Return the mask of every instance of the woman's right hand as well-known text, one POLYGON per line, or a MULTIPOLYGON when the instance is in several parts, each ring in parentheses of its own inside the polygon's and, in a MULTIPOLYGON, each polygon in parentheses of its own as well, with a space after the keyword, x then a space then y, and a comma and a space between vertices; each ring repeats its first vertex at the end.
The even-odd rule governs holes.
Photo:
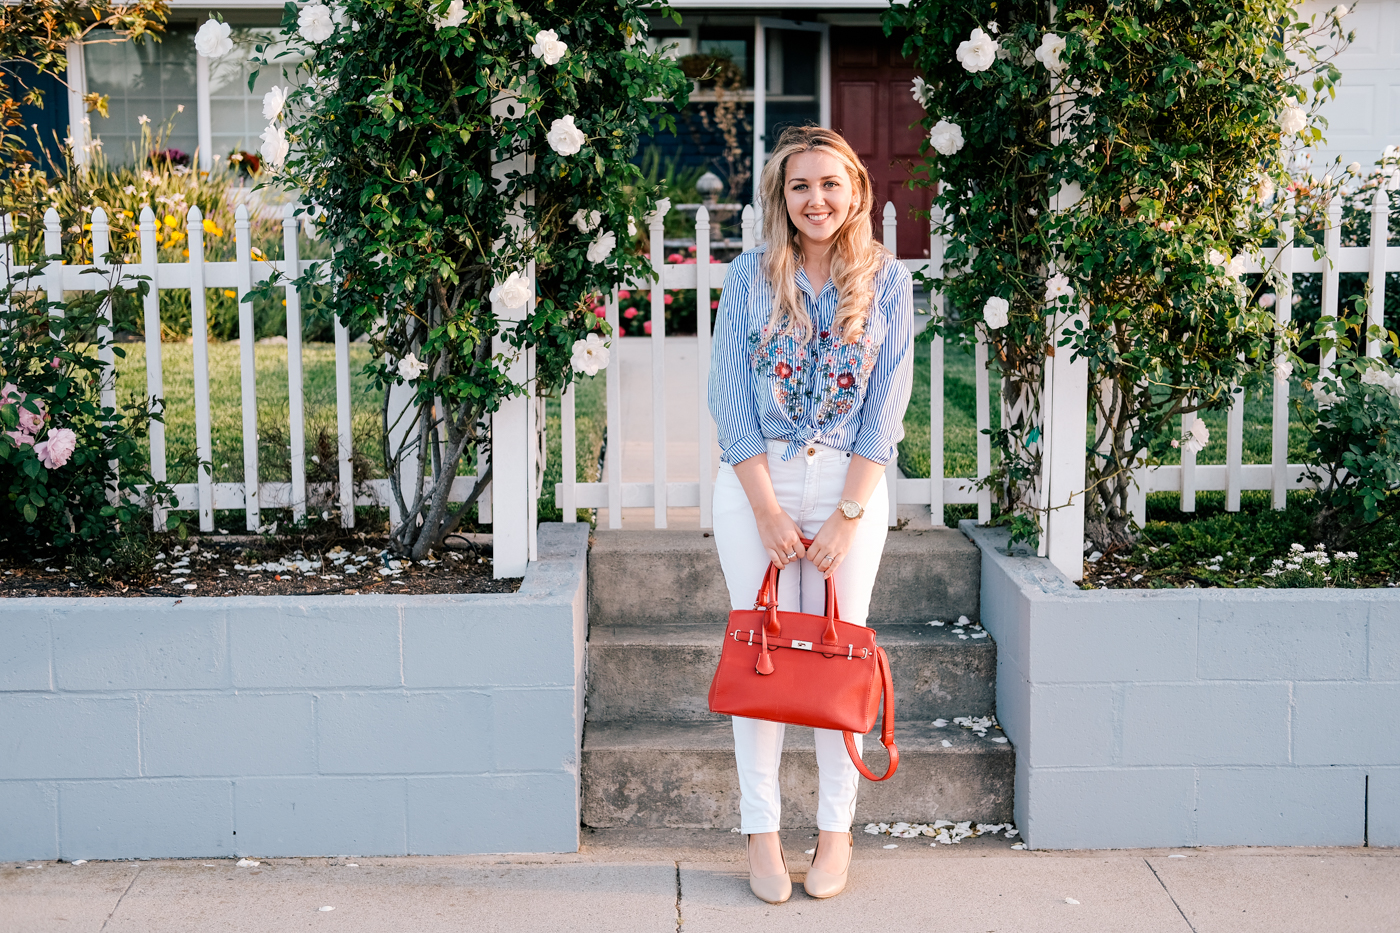
POLYGON ((800 530, 794 520, 779 506, 755 515, 761 542, 771 561, 782 569, 792 562, 803 559, 806 552, 801 540, 800 530))

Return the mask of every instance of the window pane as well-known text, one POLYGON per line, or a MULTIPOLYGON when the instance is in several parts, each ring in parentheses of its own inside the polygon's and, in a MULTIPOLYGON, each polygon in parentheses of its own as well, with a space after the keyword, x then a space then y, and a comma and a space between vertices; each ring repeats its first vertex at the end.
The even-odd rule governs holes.
MULTIPOLYGON (((109 117, 105 119, 96 113, 89 114, 92 136, 102 140, 104 152, 112 163, 131 162, 141 144, 140 115, 149 117, 153 133, 171 122, 171 131, 165 136, 164 147, 178 149, 192 156, 198 144, 196 112, 196 56, 193 27, 170 26, 159 43, 149 36, 140 40, 93 41, 83 47, 89 92, 109 96, 109 117)), ((94 33, 95 37, 112 37, 109 33, 94 33)))
POLYGON ((226 161, 229 156, 240 151, 256 152, 261 143, 260 137, 268 122, 262 115, 262 97, 274 86, 285 87, 292 83, 292 72, 297 59, 287 56, 277 58, 274 65, 258 66, 249 61, 259 44, 264 46, 264 57, 273 58, 281 49, 273 43, 280 30, 275 27, 236 27, 231 35, 235 45, 228 55, 210 62, 210 100, 212 148, 215 162, 226 161), (259 72, 252 92, 248 87, 248 77, 256 68, 259 72))

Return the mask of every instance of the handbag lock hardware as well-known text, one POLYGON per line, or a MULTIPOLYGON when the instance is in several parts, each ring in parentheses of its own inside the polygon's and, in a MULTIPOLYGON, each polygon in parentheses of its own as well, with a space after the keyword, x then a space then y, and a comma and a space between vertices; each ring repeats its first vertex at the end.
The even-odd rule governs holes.
POLYGON ((793 640, 791 643, 791 648, 798 649, 809 651, 813 650, 813 644, 809 641, 793 640))

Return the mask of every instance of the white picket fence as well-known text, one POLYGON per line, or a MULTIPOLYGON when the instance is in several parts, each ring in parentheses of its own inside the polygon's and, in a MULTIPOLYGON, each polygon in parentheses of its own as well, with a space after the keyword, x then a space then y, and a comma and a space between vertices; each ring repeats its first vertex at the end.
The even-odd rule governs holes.
MULTIPOLYGON (((51 301, 61 301, 66 292, 104 288, 111 274, 148 277, 152 284, 144 303, 148 398, 164 398, 158 291, 188 288, 192 300, 195 450, 201 463, 197 482, 176 485, 176 509, 197 511, 200 530, 213 531, 215 509, 244 510, 247 529, 261 528, 263 508, 290 509, 297 520, 330 495, 329 484, 307 486, 300 300, 292 281, 310 266, 297 257, 297 220, 287 205, 282 223, 285 260, 254 259, 247 206, 238 205, 235 222, 236 260, 211 263, 204 258, 202 215, 193 206, 188 213, 188 261, 158 262, 155 215, 145 207, 139 220, 139 262, 115 271, 99 261, 109 250, 110 229, 104 210, 94 209, 91 225, 92 266, 50 263, 42 283, 51 301), (258 470, 258 428, 253 304, 239 303, 243 482, 217 482, 213 469, 206 288, 235 289, 241 297, 276 273, 285 274, 291 482, 260 482, 258 470)), ((704 207, 696 212, 696 262, 679 264, 656 263, 664 254, 661 215, 650 219, 651 254, 660 280, 629 282, 626 287, 650 290, 652 328, 649 385, 623 385, 619 367, 607 371, 607 436, 621 448, 623 392, 651 391, 653 465, 651 482, 622 482, 620 456, 607 457, 607 477, 601 482, 578 482, 574 389, 564 392, 561 406, 562 478, 554 491, 566 521, 574 521, 578 508, 607 508, 610 527, 620 527, 623 508, 651 508, 655 528, 666 528, 669 508, 699 508, 701 527, 711 527, 711 488, 718 464, 711 461, 713 423, 706 406, 710 345, 709 296, 720 287, 728 264, 710 261, 710 221, 704 207), (702 436, 698 445, 698 482, 669 482, 665 393, 665 290, 696 290, 699 360, 696 393, 702 436)), ((1241 490, 1272 489, 1275 508, 1284 506, 1288 489, 1297 489, 1304 466, 1287 463, 1288 383, 1275 374, 1271 462, 1248 465, 1242 462, 1243 400, 1239 393, 1228 417, 1226 464, 1196 465, 1194 455, 1183 450, 1182 463, 1141 470, 1135 511, 1142 518, 1147 491, 1178 491, 1187 510, 1200 490, 1225 490, 1228 508, 1237 509, 1241 490)), ((976 504, 981 522, 991 518, 991 494, 973 485, 992 468, 988 429, 994 387, 989 381, 986 344, 979 338, 975 348, 977 448, 975 477, 944 477, 944 343, 939 336, 930 345, 930 478, 903 478, 891 463, 889 522, 894 525, 899 504, 929 506, 933 523, 941 525, 944 504, 976 504)), ((1343 248, 1340 244, 1341 204, 1329 210, 1322 258, 1288 240, 1264 260, 1285 274, 1276 305, 1282 323, 1291 312, 1290 275, 1321 272, 1323 314, 1335 314, 1340 300, 1338 275, 1361 271, 1370 275, 1370 319, 1384 321, 1384 272, 1400 269, 1400 247, 1387 246, 1391 208, 1385 191, 1377 191, 1371 214, 1371 246, 1343 248)), ((354 505, 391 504, 388 480, 352 483, 349 334, 337 320, 335 325, 339 511, 343 526, 354 526, 354 505)), ((496 553, 498 563, 522 570, 534 536, 521 532, 531 521, 533 496, 514 495, 504 502, 494 491, 480 500, 482 521, 495 521, 498 553, 508 539, 511 554, 496 553)), ((496 444, 496 476, 537 476, 533 444, 496 444)), ((533 436, 535 417, 532 405, 506 405, 493 421, 493 432, 533 436)), ((152 476, 166 478, 166 428, 152 424, 150 447, 152 476)), ((929 259, 901 260, 912 270, 941 276, 945 244, 934 234, 929 259)), ((1062 553, 1078 553, 1083 523, 1051 523, 1049 534, 1066 538, 1062 553)), ((50 208, 45 217, 45 253, 62 254, 59 216, 50 208)), ((883 212, 883 242, 894 250, 898 218, 892 203, 883 212)), ((752 205, 743 211, 743 246, 755 245, 756 214, 752 205)), ((451 499, 461 502, 474 491, 476 476, 456 480, 451 499)), ((606 316, 615 333, 621 333, 617 293, 606 301, 606 316)), ((6 249, 0 259, 8 281, 25 273, 6 249)), ((102 404, 115 405, 115 378, 107 379, 102 404)), ((1061 415, 1052 407, 1045 430, 1052 436, 1061 415)), ((1066 565, 1065 570, 1077 579, 1081 568, 1066 565)), ((110 347, 101 358, 110 367, 113 362, 110 347)))
MULTIPOLYGON (((555 488, 565 521, 573 521, 576 508, 607 508, 610 527, 621 527, 623 508, 652 508, 655 528, 667 528, 667 508, 699 506, 701 527, 711 528, 711 488, 718 464, 712 462, 713 423, 706 404, 710 346, 709 294, 721 285, 728 264, 709 261, 709 216, 703 207, 696 213, 696 262, 660 265, 660 287, 653 281, 630 283, 629 287, 651 290, 651 357, 649 386, 624 385, 619 372, 610 369, 607 382, 607 433, 610 445, 622 437, 623 392, 652 392, 653 469, 651 482, 623 482, 620 456, 608 456, 606 478, 598 482, 577 482, 577 449, 573 390, 564 393, 562 408, 562 480, 555 488), (702 436, 698 445, 698 482, 668 482, 665 410, 665 359, 664 290, 697 290, 699 360, 696 391, 702 436)), ((1304 465, 1287 463, 1289 416, 1287 379, 1276 372, 1273 395, 1271 462, 1259 464, 1243 463, 1243 395, 1238 390, 1227 420, 1225 464, 1197 466, 1195 453, 1183 450, 1181 464, 1151 466, 1139 471, 1133 509, 1138 522, 1145 521, 1147 492, 1179 492, 1183 509, 1194 510, 1197 491, 1225 491, 1228 510, 1239 510, 1240 491, 1270 489, 1276 509, 1285 507, 1287 491, 1305 487, 1304 465)), ((990 491, 974 486, 991 468, 990 440, 987 434, 994 389, 987 368, 987 346, 979 333, 975 345, 976 477, 944 477, 944 346, 942 337, 932 339, 929 390, 930 478, 904 478, 892 462, 887 473, 890 496, 888 521, 894 527, 899 505, 928 505, 934 525, 942 525, 944 504, 977 504, 979 522, 991 519, 990 491)), ((1323 256, 1314 259, 1312 247, 1294 247, 1291 226, 1285 228, 1285 240, 1263 260, 1284 275, 1275 306, 1283 327, 1292 311, 1291 276, 1297 274, 1322 273, 1322 314, 1336 315, 1340 300, 1338 278, 1341 273, 1364 272, 1370 275, 1369 314, 1372 324, 1384 321, 1384 281, 1386 270, 1400 270, 1400 247, 1388 247, 1390 205, 1385 191, 1377 190, 1371 213, 1371 246, 1341 247, 1341 203, 1335 200, 1328 211, 1323 256)), ((930 259, 901 259, 911 271, 925 271, 935 279, 943 273, 944 242, 936 232, 931 237, 930 259)), ((883 213, 883 243, 894 252, 898 221, 895 206, 888 202, 883 213)), ((1082 537, 1082 519, 1077 526, 1051 523, 1049 533, 1064 536, 1073 546, 1062 549, 1077 554, 1082 537)), ((743 247, 755 246, 756 213, 751 205, 743 211, 743 247)), ((650 224, 651 256, 663 256, 660 218, 650 224)), ((606 302, 606 317, 615 333, 621 332, 616 294, 606 302)), ((1047 437, 1054 432, 1058 413, 1052 408, 1046 430, 1047 437)), ((1265 267, 1255 260, 1246 272, 1262 273, 1265 267)), ((1195 415, 1182 418, 1182 431, 1189 430, 1195 415)), ((935 294, 931 300, 941 314, 943 299, 935 294)), ((1077 580, 1083 568, 1063 567, 1077 580)), ((1072 489, 1083 490, 1083 479, 1072 489)))

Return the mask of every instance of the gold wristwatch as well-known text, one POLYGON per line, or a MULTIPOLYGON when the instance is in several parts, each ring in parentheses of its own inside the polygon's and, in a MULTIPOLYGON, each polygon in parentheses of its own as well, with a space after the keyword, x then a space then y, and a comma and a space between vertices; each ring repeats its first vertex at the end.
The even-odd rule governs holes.
POLYGON ((837 503, 837 508, 844 518, 851 520, 859 519, 864 515, 865 509, 859 502, 851 499, 842 499, 837 503))

